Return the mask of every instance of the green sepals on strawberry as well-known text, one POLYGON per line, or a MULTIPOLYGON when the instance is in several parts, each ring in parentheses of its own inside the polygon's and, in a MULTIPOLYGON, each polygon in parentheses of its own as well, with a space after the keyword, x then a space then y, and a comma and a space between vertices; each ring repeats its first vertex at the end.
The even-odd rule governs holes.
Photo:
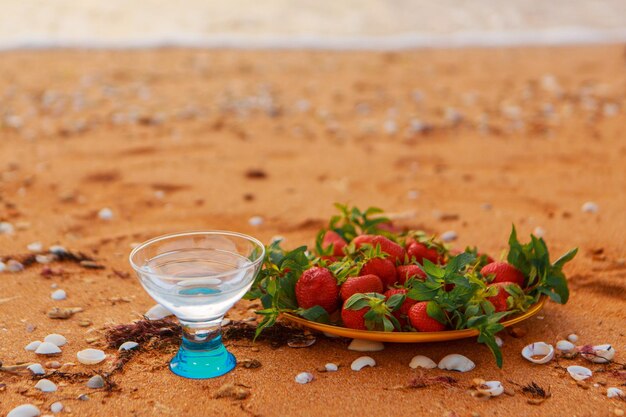
POLYGON ((351 245, 358 249, 364 246, 380 247, 381 252, 387 255, 387 258, 395 265, 399 262, 403 262, 405 257, 405 250, 398 244, 384 236, 378 235, 363 234, 356 237, 352 240, 351 245))
POLYGON ((443 264, 449 252, 448 249, 443 243, 436 240, 434 236, 429 236, 425 233, 421 231, 409 231, 405 241, 405 247, 407 259, 407 262, 415 262, 423 265, 423 260, 426 259, 435 264, 443 264))
POLYGON ((344 254, 344 249, 347 245, 347 243, 338 233, 331 229, 332 230, 323 230, 319 232, 316 241, 316 247, 317 251, 321 256, 325 255, 329 256, 342 257, 344 254))
POLYGON ((392 295, 388 300, 383 294, 377 293, 358 293, 353 295, 345 301, 341 314, 344 325, 347 327, 360 330, 385 331, 389 332, 395 329, 400 329, 400 324, 396 318, 392 313, 400 308, 405 298, 405 294, 398 294, 392 295))
POLYGON ((349 242, 357 236, 365 234, 393 236, 393 233, 388 231, 387 225, 391 222, 388 218, 382 215, 383 211, 379 208, 371 207, 362 212, 358 208, 340 204, 336 203, 335 206, 341 213, 331 217, 328 229, 332 230, 339 234, 345 241, 349 242))

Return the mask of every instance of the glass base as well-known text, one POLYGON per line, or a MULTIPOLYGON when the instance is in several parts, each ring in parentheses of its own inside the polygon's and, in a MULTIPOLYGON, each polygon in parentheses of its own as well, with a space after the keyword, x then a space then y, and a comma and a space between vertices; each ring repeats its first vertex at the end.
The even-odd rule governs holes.
POLYGON ((236 359, 224 346, 220 341, 215 347, 208 349, 189 349, 185 348, 185 343, 181 346, 177 354, 170 362, 170 370, 177 375, 187 378, 194 379, 207 379, 221 376, 229 372, 235 368, 236 364, 236 359))

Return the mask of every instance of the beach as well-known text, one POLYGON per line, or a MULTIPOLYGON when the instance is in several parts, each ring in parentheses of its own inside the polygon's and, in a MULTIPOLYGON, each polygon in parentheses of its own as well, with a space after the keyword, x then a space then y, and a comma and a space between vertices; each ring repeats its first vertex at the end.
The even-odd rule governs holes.
MULTIPOLYGON (((552 344, 574 332, 583 344, 611 344, 617 351, 616 362, 625 363, 626 277, 626 144, 623 130, 626 119, 626 54, 623 44, 605 45, 403 50, 399 51, 253 50, 187 48, 15 50, 0 52, 0 221, 12 224, 13 233, 0 234, 0 257, 5 260, 29 254, 28 244, 57 245, 91 256, 105 269, 88 269, 76 264, 29 265, 23 272, 0 272, 0 360, 4 365, 53 360, 74 363, 63 370, 91 374, 105 365, 85 366, 76 361, 76 352, 89 347, 102 348, 104 327, 138 320, 154 304, 134 276, 127 259, 133 245, 159 235, 177 231, 223 229, 251 234, 266 243, 281 235, 287 248, 314 244, 315 234, 334 212, 333 202, 383 208, 400 224, 434 233, 456 231, 458 249, 474 244, 498 259, 506 248, 512 223, 525 241, 531 233, 544 235, 553 258, 576 246, 580 253, 566 268, 572 296, 565 307, 549 302, 540 314, 518 325, 518 338, 503 331, 504 369, 498 369, 489 350, 472 339, 437 344, 387 344, 384 351, 368 353, 378 365, 355 373, 348 365, 362 353, 346 350, 347 342, 320 336, 311 348, 273 347, 264 342, 232 342, 227 345, 239 360, 256 358, 263 365, 255 370, 239 367, 222 378, 200 381, 184 380, 166 369, 174 350, 141 350, 112 379, 117 386, 111 391, 87 389, 84 378, 58 380, 58 392, 40 393, 31 377, 0 372, 0 415, 22 403, 34 403, 47 415, 51 402, 62 401, 67 415, 150 416, 349 416, 412 415, 447 416, 620 416, 626 402, 606 397, 606 387, 625 385, 624 377, 579 358, 534 365, 519 355, 525 345, 542 340, 552 344), (397 390, 421 373, 407 365, 417 353, 438 360, 450 353, 464 354, 477 364, 468 374, 426 369, 425 375, 449 375, 459 380, 451 385, 397 390), (61 355, 47 360, 23 349, 29 343, 51 333, 61 333, 69 340, 61 355), (467 393, 474 378, 501 381, 513 394, 481 401, 467 393), (244 384, 251 393, 246 399, 214 398, 214 393, 226 382, 244 384), (572 364, 587 366, 595 372, 588 384, 578 386, 563 368, 572 364), (551 398, 532 405, 520 387, 533 382, 550 390, 551 398), (52 307, 80 307, 84 310, 65 320, 54 320, 45 315, 52 307), (308 370, 316 379, 305 386, 294 382, 294 376, 308 370), (330 361, 341 365, 338 372, 321 373, 316 370, 330 361), (65 301, 52 300, 53 285, 68 292, 65 301), (580 210, 591 201, 598 210, 580 210), (107 207, 113 216, 98 215, 107 207), (76 398, 88 393, 87 402, 76 398)), ((259 303, 242 301, 228 314, 233 320, 253 317, 259 303)))

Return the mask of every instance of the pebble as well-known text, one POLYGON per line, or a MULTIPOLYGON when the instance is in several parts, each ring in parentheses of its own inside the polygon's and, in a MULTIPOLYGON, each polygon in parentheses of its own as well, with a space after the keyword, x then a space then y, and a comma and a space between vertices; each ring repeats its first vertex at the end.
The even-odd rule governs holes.
POLYGON ((10 223, 6 222, 0 222, 0 234, 13 234, 15 229, 14 230, 14 226, 10 223))
POLYGON ((502 347, 504 343, 502 339, 500 337, 496 336, 495 337, 495 341, 498 347, 502 347))
POLYGON ((125 351, 134 349, 138 347, 139 345, 138 343, 131 341, 126 341, 128 342, 124 342, 118 349, 120 351, 125 351))
POLYGON ((41 242, 34 242, 27 245, 27 249, 32 252, 40 252, 43 250, 43 246, 41 242))
POLYGON ((77 399, 81 401, 88 401, 90 399, 88 395, 86 394, 82 394, 78 396, 77 399))
POLYGON ((259 226, 263 224, 264 220, 261 216, 252 216, 248 221, 248 223, 252 226, 259 226))
POLYGON ((66 344, 67 343, 67 339, 63 336, 59 334, 49 334, 44 338, 44 342, 48 342, 60 347, 66 344))
POLYGON ((36 389, 38 389, 43 392, 53 392, 57 391, 57 386, 51 381, 47 379, 40 379, 35 386, 36 389))
POLYGON ((102 220, 108 221, 113 219, 114 215, 112 210, 109 208, 102 208, 98 213, 98 217, 102 220))
POLYGON ((338 371, 338 367, 336 364, 332 363, 326 363, 324 367, 327 372, 334 372, 338 371))
POLYGON ((367 352, 382 351, 385 347, 383 343, 379 342, 360 339, 353 339, 349 345, 348 350, 363 352, 367 352))
POLYGON ((56 402, 52 404, 51 403, 50 410, 54 413, 60 413, 64 408, 63 404, 60 402, 56 402))
POLYGON ((31 404, 23 404, 14 408, 8 413, 6 417, 36 417, 40 415, 40 410, 35 406, 31 404))
POLYGON ((446 231, 440 235, 440 239, 444 242, 450 242, 454 241, 458 238, 458 234, 454 231, 446 231))
MULTIPOLYGON (((87 383, 87 387, 94 389, 96 389, 103 388, 105 384, 103 377, 99 375, 96 375, 89 379, 87 383)), ((80 396, 79 399, 81 399, 80 396)))
POLYGON ((30 351, 36 351, 39 346, 40 346, 42 342, 40 341, 32 341, 34 342, 30 342, 25 348, 25 350, 30 351))
POLYGON ((38 363, 35 363, 30 365, 26 368, 34 375, 44 375, 45 373, 45 371, 42 365, 38 363))
POLYGON ((312 381, 313 381, 314 377, 311 373, 305 372, 304 372, 297 374, 294 381, 300 384, 306 384, 312 381))
POLYGON ((56 361, 49 361, 45 363, 46 368, 57 369, 61 368, 62 364, 60 362, 56 361))
POLYGON ((49 342, 44 342, 39 345, 35 351, 36 354, 47 355, 52 355, 61 353, 61 349, 57 346, 56 345, 49 342))
POLYGON ((0 273, 5 271, 6 269, 6 264, 4 262, 0 261, 0 273))
POLYGON ((68 253, 66 249, 62 246, 58 245, 54 245, 49 247, 49 252, 56 255, 62 255, 68 253))
POLYGON ((594 202, 588 201, 583 204, 581 208, 581 211, 585 213, 590 213, 594 214, 598 212, 599 210, 599 205, 594 202))
POLYGON ((579 337, 575 334, 571 334, 567 336, 567 338, 570 342, 575 343, 579 340, 579 337))
POLYGON ((67 297, 66 293, 64 290, 60 289, 57 290, 51 293, 51 298, 58 301, 61 300, 65 300, 67 297))
POLYGON ((538 226, 539 227, 534 228, 533 233, 535 236, 541 238, 545 236, 545 229, 542 228, 538 226))
POLYGON ((50 256, 39 254, 35 257, 36 262, 40 264, 46 264, 52 262, 54 258, 53 256, 50 256))
POLYGON ((11 259, 6 263, 6 267, 8 271, 13 272, 20 272, 24 270, 24 265, 19 262, 15 260, 11 259))

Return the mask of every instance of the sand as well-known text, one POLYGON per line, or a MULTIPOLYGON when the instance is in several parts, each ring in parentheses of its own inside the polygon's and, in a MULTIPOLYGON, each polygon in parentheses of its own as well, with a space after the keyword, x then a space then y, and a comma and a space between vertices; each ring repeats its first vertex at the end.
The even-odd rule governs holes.
MULTIPOLYGON (((454 229, 459 235, 457 247, 474 244, 497 257, 505 247, 512 222, 524 237, 540 226, 554 257, 575 245, 581 252, 567 268, 572 294, 567 306, 548 304, 540 315, 518 326, 527 334, 518 339, 503 333, 504 369, 498 370, 488 350, 471 339, 442 344, 388 345, 384 351, 371 353, 379 365, 356 373, 347 365, 361 354, 346 350, 344 342, 322 338, 304 350, 236 342, 229 348, 239 358, 257 358, 263 365, 258 369, 239 368, 222 378, 204 381, 184 380, 167 371, 168 352, 139 353, 113 380, 118 388, 110 393, 89 391, 82 381, 62 383, 57 393, 39 394, 30 378, 0 372, 0 410, 3 414, 20 403, 37 403, 45 414, 52 402, 61 400, 74 416, 148 416, 171 415, 208 416, 377 416, 384 415, 579 416, 610 416, 626 402, 607 399, 602 382, 614 387, 626 382, 581 359, 537 366, 520 357, 522 346, 535 341, 554 342, 573 332, 579 335, 581 344, 611 343, 618 349, 617 360, 625 363, 626 225, 626 148, 623 131, 626 102, 625 54, 622 46, 574 48, 426 50, 390 53, 361 53, 174 50, 122 51, 47 51, 7 52, 0 55, 0 219, 16 226, 14 235, 0 235, 0 257, 27 253, 28 243, 58 244, 94 256, 106 269, 88 270, 72 264, 52 265, 65 269, 63 276, 41 277, 39 264, 18 273, 0 273, 0 360, 6 365, 39 359, 23 346, 56 331, 69 339, 58 361, 77 362, 75 355, 104 325, 134 321, 154 304, 130 273, 127 257, 132 244, 166 232, 200 229, 229 229, 251 234, 267 242, 275 235, 285 236, 287 247, 313 243, 315 231, 333 212, 333 202, 382 207, 408 225, 439 233, 454 229), (450 353, 462 353, 476 362, 476 369, 463 375, 434 370, 427 375, 452 375, 460 381, 454 386, 404 390, 386 389, 405 384, 419 373, 407 367, 412 355, 423 354, 437 360, 450 353), (467 393, 473 378, 500 380, 516 394, 481 402, 467 393), (214 391, 227 381, 248 385, 252 394, 246 400, 212 399, 214 391), (551 390, 552 397, 540 405, 529 405, 517 386, 533 381, 551 390), (576 363, 597 371, 587 389, 577 386, 561 367, 576 363), (45 313, 54 306, 80 306, 85 310, 68 320, 50 320, 45 313), (310 370, 316 379, 306 386, 294 383, 296 373, 310 370), (315 370, 329 361, 342 364, 338 373, 320 373, 315 370), (52 283, 67 291, 67 301, 51 300, 52 283), (599 204, 598 213, 583 213, 580 206, 589 200, 599 204), (264 170, 266 179, 247 178, 248 169, 264 170), (96 214, 107 206, 115 215, 107 222, 96 214), (253 215, 265 219, 259 227, 247 223, 253 215), (90 401, 75 400, 80 393, 89 393, 90 401), (85 318, 94 323, 88 328, 78 326, 85 318)), ((251 317, 253 308, 243 301, 230 314, 234 317, 251 317)), ((71 371, 93 372, 103 367, 76 365, 71 371)))

